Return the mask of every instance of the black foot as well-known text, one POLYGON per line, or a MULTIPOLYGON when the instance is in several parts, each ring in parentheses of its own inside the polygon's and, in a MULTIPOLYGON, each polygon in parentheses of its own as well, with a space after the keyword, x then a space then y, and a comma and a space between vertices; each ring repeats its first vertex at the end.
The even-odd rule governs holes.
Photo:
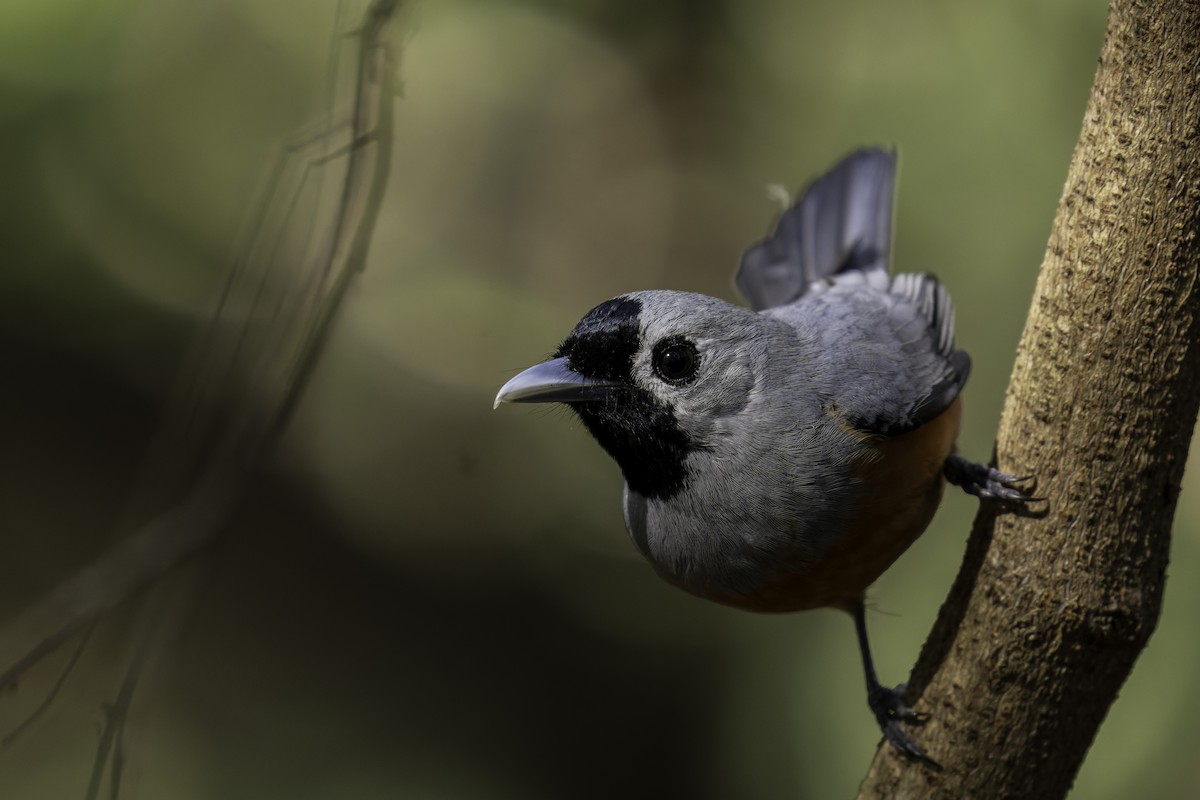
POLYGON ((993 500, 1022 505, 1043 500, 1043 498, 1030 497, 1017 485, 1030 480, 1031 476, 1019 477, 1002 472, 992 467, 972 462, 956 454, 952 454, 945 463, 944 472, 946 479, 951 483, 960 487, 968 493, 983 499, 993 500))
POLYGON ((900 727, 901 722, 922 724, 929 719, 929 715, 915 711, 905 704, 903 696, 906 686, 902 684, 894 689, 888 689, 882 686, 874 686, 868 693, 868 704, 875 716, 886 739, 906 758, 923 763, 940 770, 940 765, 927 755, 900 727))

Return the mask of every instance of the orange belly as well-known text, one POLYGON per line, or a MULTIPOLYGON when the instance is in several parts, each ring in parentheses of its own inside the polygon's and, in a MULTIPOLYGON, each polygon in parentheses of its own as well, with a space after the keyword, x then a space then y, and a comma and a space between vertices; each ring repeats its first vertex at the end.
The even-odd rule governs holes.
POLYGON ((750 593, 736 596, 705 596, 711 600, 749 610, 764 612, 788 612, 830 606, 849 610, 871 584, 921 535, 931 520, 940 501, 944 487, 943 466, 954 447, 961 416, 961 399, 956 399, 942 415, 915 430, 893 438, 872 438, 870 452, 857 469, 861 484, 860 506, 848 521, 838 541, 813 562, 799 566, 781 565, 777 579, 750 593))

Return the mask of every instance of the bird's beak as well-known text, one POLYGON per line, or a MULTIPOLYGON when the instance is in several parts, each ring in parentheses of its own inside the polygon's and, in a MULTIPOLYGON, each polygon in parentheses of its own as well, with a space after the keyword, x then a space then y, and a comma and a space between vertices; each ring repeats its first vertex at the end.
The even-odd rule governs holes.
POLYGON ((567 403, 603 400, 615 383, 591 379, 568 368, 566 358, 556 358, 536 365, 522 372, 510 380, 501 388, 494 401, 494 409, 504 402, 563 402, 567 403))

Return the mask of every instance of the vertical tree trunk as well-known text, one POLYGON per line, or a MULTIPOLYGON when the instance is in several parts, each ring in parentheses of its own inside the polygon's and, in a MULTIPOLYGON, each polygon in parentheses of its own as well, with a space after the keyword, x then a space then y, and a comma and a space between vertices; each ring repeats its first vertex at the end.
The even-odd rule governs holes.
POLYGON ((1200 3, 1175 0, 1114 0, 1095 81, 1016 360, 997 439, 998 464, 1004 471, 1037 476, 1036 494, 1049 500, 1044 517, 1020 517, 984 506, 976 520, 960 573, 914 670, 909 697, 933 719, 915 735, 945 771, 904 762, 885 747, 878 753, 860 789, 860 797, 981 798, 1062 798, 1067 792, 1104 716, 1158 622, 1173 516, 1200 395, 1198 268, 1200 261, 1200 3))

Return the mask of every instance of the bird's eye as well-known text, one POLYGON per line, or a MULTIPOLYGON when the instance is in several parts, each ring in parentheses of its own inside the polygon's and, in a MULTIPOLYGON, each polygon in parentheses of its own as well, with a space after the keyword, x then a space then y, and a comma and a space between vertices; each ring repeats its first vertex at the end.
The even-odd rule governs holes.
POLYGON ((695 376, 699 365, 700 358, 695 346, 690 342, 677 336, 664 340, 655 345, 653 353, 653 368, 658 377, 667 382, 677 384, 687 382, 695 376))

